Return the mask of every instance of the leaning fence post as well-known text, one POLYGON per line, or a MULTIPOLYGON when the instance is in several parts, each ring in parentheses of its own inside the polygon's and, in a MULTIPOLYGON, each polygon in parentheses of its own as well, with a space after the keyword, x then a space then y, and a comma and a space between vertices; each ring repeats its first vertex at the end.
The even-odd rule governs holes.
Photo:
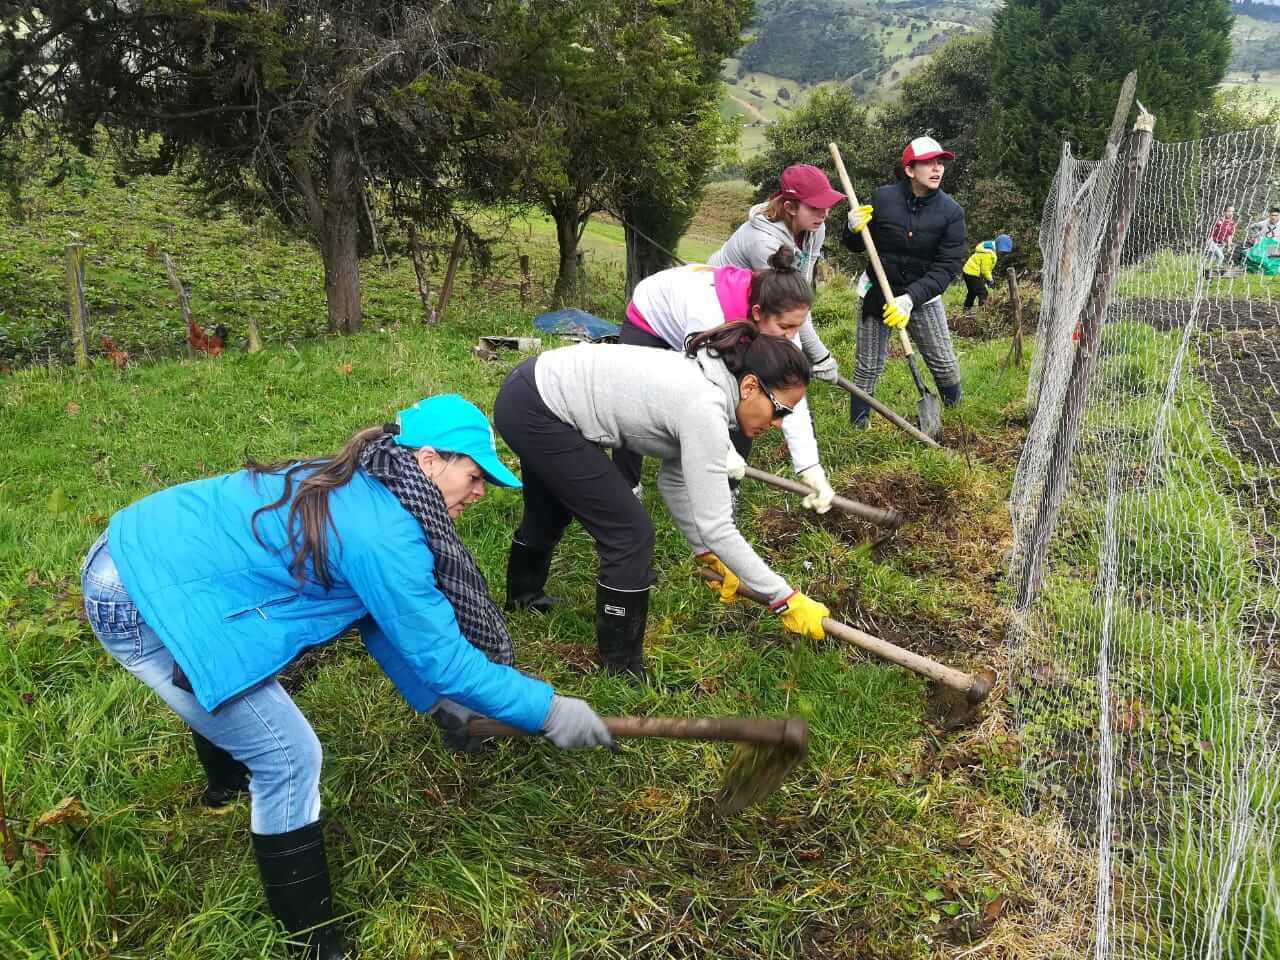
POLYGON ((442 317, 450 299, 462 253, 465 239, 464 225, 457 223, 455 237, 449 258, 435 313, 435 320, 442 317))
POLYGON ((169 254, 165 251, 163 258, 169 282, 177 297, 181 315, 184 323, 184 332, 186 333, 187 353, 189 357, 195 357, 195 351, 191 342, 190 333, 192 329, 192 315, 188 296, 177 269, 175 263, 169 254))
POLYGON ((410 221, 407 226, 410 258, 414 269, 418 292, 424 313, 424 324, 430 325, 435 322, 437 314, 431 307, 430 300, 430 280, 419 243, 416 225, 410 221))
POLYGON ((1106 239, 1095 268, 1088 296, 1079 316, 1080 339, 1075 351, 1062 405, 1062 412, 1053 438, 1044 490, 1038 507, 1029 542, 1029 548, 1018 577, 1017 610, 1027 610, 1038 591, 1045 553, 1070 475, 1071 462, 1091 379, 1099 357, 1102 326, 1111 298, 1125 240, 1152 145, 1155 117, 1139 105, 1140 113, 1135 126, 1125 175, 1120 178, 1114 210, 1106 231, 1106 239))
POLYGON ((1003 362, 1002 367, 1007 368, 1011 365, 1023 366, 1023 315, 1015 268, 1008 268, 1007 277, 1014 318, 1014 328, 1013 337, 1009 353, 1003 362))
POLYGON ((65 245, 66 285, 71 333, 77 367, 86 368, 90 366, 88 351, 88 307, 84 289, 84 245, 77 243, 65 245))
POLYGON ((522 307, 527 306, 532 290, 532 286, 530 268, 530 257, 526 253, 519 256, 520 279, 519 290, 520 300, 522 307))

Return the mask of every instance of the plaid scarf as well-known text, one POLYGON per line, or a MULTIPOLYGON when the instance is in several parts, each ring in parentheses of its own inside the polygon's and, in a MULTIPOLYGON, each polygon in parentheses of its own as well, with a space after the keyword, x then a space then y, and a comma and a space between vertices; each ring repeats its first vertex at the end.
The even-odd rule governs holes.
POLYGON ((470 552, 460 539, 438 487, 424 476, 413 453, 387 435, 368 444, 361 455, 361 467, 385 485, 401 504, 421 525, 433 555, 435 581, 450 602, 463 636, 493 662, 510 666, 514 660, 513 645, 502 616, 491 598, 487 583, 470 552))

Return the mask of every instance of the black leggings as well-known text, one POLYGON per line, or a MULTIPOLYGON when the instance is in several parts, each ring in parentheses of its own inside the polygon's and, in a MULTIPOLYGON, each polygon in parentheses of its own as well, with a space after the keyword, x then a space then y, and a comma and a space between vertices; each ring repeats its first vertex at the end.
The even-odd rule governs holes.
POLYGON ((520 459, 524 510, 515 538, 534 550, 550 551, 557 545, 570 522, 576 518, 594 539, 599 559, 599 583, 621 592, 646 590, 657 580, 651 563, 655 537, 653 523, 626 481, 601 447, 588 441, 579 430, 556 417, 539 395, 534 375, 536 356, 520 363, 507 378, 494 401, 495 428, 520 459))
POLYGON ((964 304, 964 309, 970 309, 976 301, 980 305, 986 303, 988 296, 988 284, 983 278, 963 273, 963 277, 967 290, 967 294, 964 304))
MULTIPOLYGON (((640 482, 643 459, 642 455, 626 449, 615 449, 612 454, 613 462, 632 489, 640 482)), ((619 340, 621 344, 667 349, 671 349, 664 340, 636 326, 628 320, 623 322, 620 329, 619 340)), ((752 440, 738 430, 730 430, 731 441, 735 449, 744 461, 748 460, 752 447, 752 440)), ((739 481, 730 480, 730 489, 736 489, 739 481)))

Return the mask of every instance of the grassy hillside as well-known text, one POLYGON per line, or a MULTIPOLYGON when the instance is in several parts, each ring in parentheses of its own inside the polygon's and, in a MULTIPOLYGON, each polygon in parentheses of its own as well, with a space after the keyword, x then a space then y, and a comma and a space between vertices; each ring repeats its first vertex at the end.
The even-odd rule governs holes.
MULTIPOLYGON (((920 680, 835 643, 795 642, 771 616, 744 603, 722 604, 697 583, 688 547, 669 522, 649 476, 647 504, 658 528, 658 582, 646 644, 656 682, 638 689, 591 669, 595 559, 583 532, 572 529, 553 563, 553 590, 568 603, 551 617, 511 617, 519 664, 609 713, 804 715, 813 727, 812 758, 770 801, 727 823, 706 815, 728 751, 696 743, 629 744, 620 754, 562 755, 541 743, 501 744, 474 758, 445 754, 431 725, 409 710, 351 637, 289 682, 326 749, 322 791, 338 903, 363 957, 806 957, 917 960, 990 951, 1009 956, 1080 956, 1078 896, 1060 888, 1056 866, 1077 857, 1054 821, 1024 817, 1017 752, 1000 699, 978 726, 942 736, 920 680)), ((137 356, 126 368, 36 366, 0 375, 0 618, 7 642, 0 646, 0 788, 19 846, 0 867, 0 946, 9 958, 284 958, 248 853, 246 808, 212 818, 199 809, 199 770, 182 725, 100 650, 78 613, 77 562, 114 510, 160 487, 266 459, 333 450, 353 432, 425 394, 455 389, 487 408, 514 357, 487 364, 469 353, 477 335, 532 332, 510 289, 463 277, 458 306, 437 329, 425 328, 403 263, 365 265, 371 332, 352 338, 306 338, 321 322, 316 266, 305 247, 233 218, 194 221, 171 182, 154 180, 121 191, 101 183, 74 199, 52 191, 3 247, 5 310, 56 302, 57 250, 73 228, 91 247, 95 324, 128 343, 172 343, 173 310, 146 243, 177 251, 201 316, 235 321, 247 309, 262 310, 268 350, 192 360, 137 356), (39 816, 70 796, 84 806, 83 820, 40 825, 39 816)), ((737 511, 745 534, 771 563, 849 622, 964 668, 1001 661, 1003 621, 994 592, 1008 546, 1007 491, 1022 432, 1023 371, 1000 369, 1005 342, 959 342, 967 403, 945 423, 953 452, 926 452, 878 420, 867 432, 850 432, 843 395, 817 384, 810 396, 827 470, 842 493, 905 511, 909 522, 873 553, 863 524, 833 515, 815 519, 788 497, 748 483, 737 511)), ((520 499, 496 490, 462 516, 459 529, 497 591, 520 499)), ((823 336, 846 366, 852 357, 854 296, 840 281, 826 286, 816 313, 823 336)), ((915 404, 903 363, 891 360, 878 395, 905 412, 915 404)), ((538 228, 515 228, 510 244, 545 265, 555 254, 538 228)), ((753 460, 766 470, 788 470, 778 437, 762 437, 753 460)), ((617 303, 616 275, 598 271, 597 299, 617 303)))

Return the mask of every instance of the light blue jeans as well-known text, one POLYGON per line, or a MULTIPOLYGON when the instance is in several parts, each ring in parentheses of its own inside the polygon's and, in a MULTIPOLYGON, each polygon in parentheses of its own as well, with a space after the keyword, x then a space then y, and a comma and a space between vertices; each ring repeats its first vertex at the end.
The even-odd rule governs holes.
POLYGON ((308 721, 277 681, 265 683, 208 713, 192 694, 173 683, 174 660, 156 633, 144 622, 122 583, 104 532, 91 548, 80 571, 87 618, 103 647, 128 671, 153 690, 190 727, 247 766, 250 772, 251 830, 258 834, 281 834, 317 821, 320 811, 319 778, 322 761, 322 748, 308 721))

